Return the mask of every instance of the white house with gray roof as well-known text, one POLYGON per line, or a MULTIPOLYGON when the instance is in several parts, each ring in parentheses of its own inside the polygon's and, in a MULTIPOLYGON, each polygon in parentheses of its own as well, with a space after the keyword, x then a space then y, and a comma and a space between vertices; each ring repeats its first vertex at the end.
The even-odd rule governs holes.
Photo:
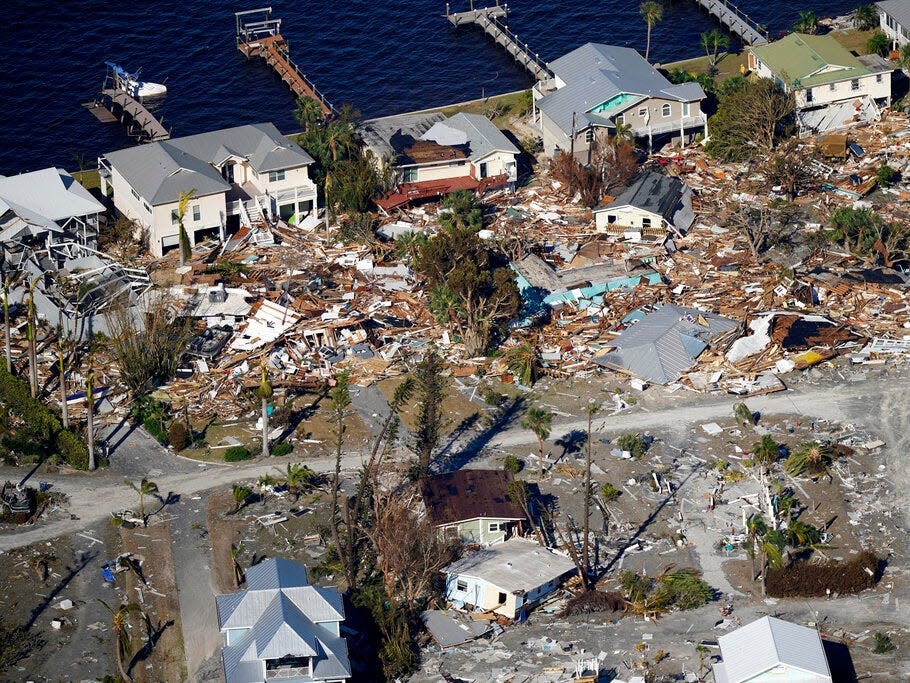
POLYGON ((220 630, 224 635, 222 658, 226 683, 258 683, 269 681, 344 683, 352 676, 346 642, 340 633, 340 625, 345 617, 342 597, 336 589, 309 585, 306 567, 298 563, 277 558, 267 560, 246 570, 246 590, 215 597, 220 630))
POLYGON ((593 210, 597 231, 620 235, 631 235, 651 237, 665 237, 669 231, 684 236, 696 218, 692 208, 692 190, 679 179, 654 172, 643 172, 614 200, 593 210))
POLYGON ((879 16, 881 30, 888 36, 895 48, 899 48, 904 45, 910 43, 910 3, 905 0, 885 0, 876 3, 879 16))
POLYGON ((766 616, 717 638, 723 660, 713 665, 714 683, 832 683, 832 676, 821 638, 817 630, 772 617, 766 616))
POLYGON ((580 161, 588 162, 593 142, 615 133, 617 124, 629 125, 635 137, 647 140, 649 148, 659 139, 686 139, 702 133, 707 138, 707 117, 701 110, 701 102, 707 97, 698 83, 673 84, 660 74, 634 49, 594 43, 588 43, 549 63, 554 78, 537 83, 533 88, 534 120, 541 129, 545 153, 552 155, 559 151, 573 152, 580 161))
POLYGON ((149 248, 159 258, 165 249, 178 246, 179 236, 177 208, 182 193, 195 191, 183 221, 191 243, 213 236, 224 239, 227 232, 242 226, 252 226, 263 220, 280 218, 291 224, 312 227, 317 223, 317 203, 316 186, 309 176, 308 167, 314 161, 303 149, 283 136, 272 123, 236 127, 129 148, 105 154, 99 161, 102 190, 112 189, 115 207, 124 215, 149 231, 149 248))

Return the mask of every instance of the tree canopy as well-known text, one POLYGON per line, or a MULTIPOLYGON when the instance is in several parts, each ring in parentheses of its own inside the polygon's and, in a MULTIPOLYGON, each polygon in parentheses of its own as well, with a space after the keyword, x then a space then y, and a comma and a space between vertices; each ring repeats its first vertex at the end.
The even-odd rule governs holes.
POLYGON ((795 101, 792 93, 786 93, 770 79, 759 79, 753 82, 743 80, 730 90, 721 96, 717 112, 709 121, 710 140, 706 146, 706 151, 712 156, 728 161, 744 161, 759 153, 765 154, 772 150, 780 139, 788 136, 795 109, 795 101))

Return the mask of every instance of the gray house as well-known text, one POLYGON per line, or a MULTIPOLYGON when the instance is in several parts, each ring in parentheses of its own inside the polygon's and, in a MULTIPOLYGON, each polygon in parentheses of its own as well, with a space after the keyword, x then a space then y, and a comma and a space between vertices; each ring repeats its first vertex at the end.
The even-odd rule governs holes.
POLYGON ((220 629, 226 638, 222 654, 226 683, 257 683, 275 680, 306 682, 344 683, 352 676, 346 642, 340 634, 340 624, 345 618, 342 598, 336 589, 309 585, 306 569, 303 565, 279 558, 267 560, 250 568, 246 573, 246 589, 233 594, 215 596, 220 629))
POLYGON ((692 190, 679 179, 649 171, 640 174, 616 199, 593 210, 597 230, 614 234, 637 233, 645 236, 664 237, 670 231, 683 236, 695 220, 692 205, 692 190))
POLYGON ((692 308, 665 305, 656 308, 651 313, 627 316, 628 327, 611 342, 612 350, 593 359, 601 366, 622 371, 656 384, 667 384, 675 381, 687 370, 692 367, 699 355, 719 338, 740 327, 738 322, 724 317, 692 308))
POLYGON ((701 112, 701 103, 706 96, 701 86, 695 83, 672 84, 633 49, 594 43, 588 43, 549 63, 553 78, 537 83, 533 89, 535 123, 540 127, 546 154, 552 155, 559 151, 573 152, 580 161, 588 162, 593 142, 615 133, 616 125, 628 125, 635 137, 647 140, 649 150, 656 140, 679 138, 686 140, 700 133, 707 137, 707 116, 701 112))
POLYGON ((910 4, 905 0, 884 0, 876 3, 878 10, 881 30, 891 39, 893 47, 898 48, 910 42, 910 4))

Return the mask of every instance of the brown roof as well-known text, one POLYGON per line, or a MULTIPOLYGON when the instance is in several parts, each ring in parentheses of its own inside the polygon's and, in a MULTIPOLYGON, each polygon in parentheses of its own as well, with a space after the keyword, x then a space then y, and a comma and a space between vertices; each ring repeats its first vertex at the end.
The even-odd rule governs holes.
POLYGON ((521 508, 509 500, 507 496, 508 483, 513 480, 510 473, 498 470, 461 470, 451 473, 420 479, 421 493, 430 519, 436 526, 456 523, 481 517, 519 520, 525 518, 521 508))
POLYGON ((409 163, 418 164, 459 159, 466 159, 467 155, 462 149, 453 146, 441 145, 433 141, 417 140, 411 146, 407 147, 403 150, 403 158, 398 162, 405 164, 409 163))

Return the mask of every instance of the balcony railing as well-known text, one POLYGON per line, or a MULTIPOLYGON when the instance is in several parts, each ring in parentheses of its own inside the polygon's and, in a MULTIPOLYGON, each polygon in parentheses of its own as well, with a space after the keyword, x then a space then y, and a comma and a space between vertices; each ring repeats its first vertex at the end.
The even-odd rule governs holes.
POLYGON ((271 669, 266 669, 266 679, 271 680, 310 679, 310 671, 309 667, 287 667, 289 668, 271 669))
POLYGON ((648 125, 641 125, 634 128, 633 131, 637 136, 646 136, 650 133, 652 135, 658 135, 670 132, 678 132, 680 128, 687 129, 704 126, 707 121, 707 117, 703 113, 702 115, 685 117, 682 119, 672 119, 648 125))

